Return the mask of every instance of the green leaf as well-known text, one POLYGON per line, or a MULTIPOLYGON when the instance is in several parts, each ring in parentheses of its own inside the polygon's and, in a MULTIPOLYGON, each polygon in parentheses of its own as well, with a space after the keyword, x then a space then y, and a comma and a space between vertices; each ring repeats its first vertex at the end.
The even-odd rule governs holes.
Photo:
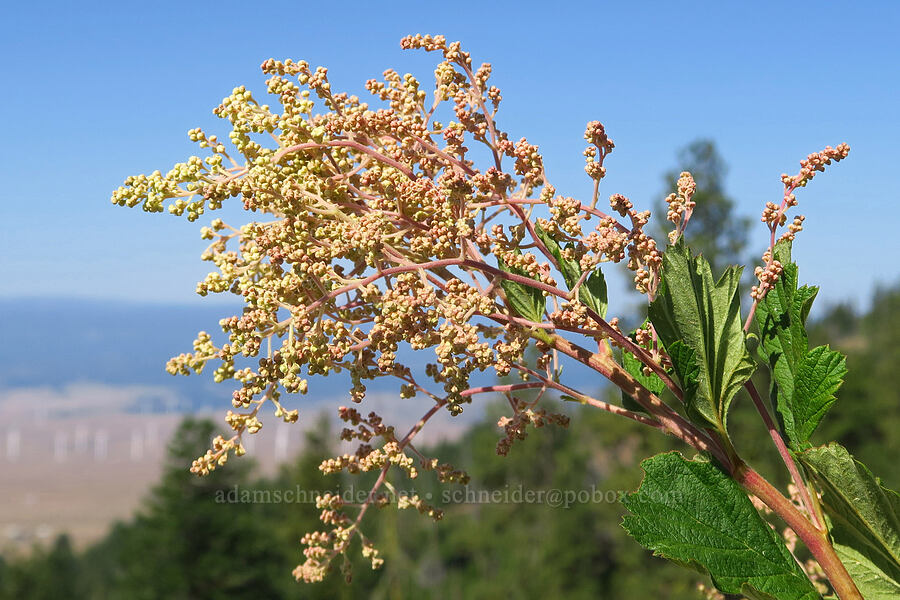
POLYGON ((680 240, 673 246, 669 246, 663 258, 662 278, 656 299, 649 306, 649 316, 660 338, 667 349, 679 340, 693 351, 698 369, 696 394, 686 404, 692 414, 721 431, 725 434, 728 409, 733 398, 753 372, 755 365, 746 347, 740 312, 739 285, 741 269, 730 266, 716 283, 713 278, 709 264, 702 256, 693 257, 689 248, 680 240))
POLYGON ((675 452, 657 455, 642 462, 645 478, 637 491, 627 496, 624 503, 630 514, 625 517, 623 525, 631 536, 658 555, 708 574, 717 588, 725 593, 744 594, 754 598, 774 598, 778 600, 812 600, 820 597, 779 536, 760 516, 741 487, 716 466, 708 462, 689 461, 675 452))
POLYGON ((835 544, 834 548, 836 553, 860 591, 867 600, 895 600, 900 597, 900 582, 883 571, 865 556, 851 547, 835 544))
MULTIPOLYGON (((539 323, 543 321, 543 317, 546 306, 546 300, 541 291, 525 284, 503 279, 501 285, 513 310, 522 317, 530 321, 539 323)), ((527 277, 526 273, 516 268, 509 268, 503 260, 498 260, 499 268, 505 272, 527 277)))
POLYGON ((843 378, 846 374, 845 357, 839 352, 831 350, 826 346, 820 346, 809 351, 800 364, 796 373, 791 401, 783 403, 792 405, 786 412, 790 413, 792 424, 788 427, 788 418, 784 419, 787 436, 795 442, 795 449, 807 446, 813 432, 836 399, 834 395, 843 382, 843 378))
POLYGON ((605 318, 608 309, 607 292, 607 287, 604 275, 598 266, 587 278, 579 289, 579 300, 597 313, 601 318, 605 318))
MULTIPOLYGON (((652 393, 658 396, 665 388, 665 385, 658 375, 652 372, 650 376, 644 375, 643 370, 644 363, 629 352, 623 350, 622 360, 624 369, 635 378, 640 383, 652 393)), ((644 408, 633 399, 633 398, 623 391, 622 396, 623 407, 634 412, 646 412, 644 408)))
MULTIPOLYGON (((581 302, 596 312, 601 318, 605 318, 608 306, 607 293, 607 287, 602 270, 598 266, 587 278, 580 287, 578 297, 581 302)), ((578 260, 564 258, 560 244, 538 225, 535 225, 535 232, 540 240, 547 248, 559 264, 560 271, 569 291, 577 284, 583 273, 578 260)), ((571 243, 566 249, 572 248, 571 243)))
POLYGON ((553 381, 557 383, 559 383, 561 379, 561 375, 563 370, 564 365, 559 365, 559 367, 553 371, 552 380, 553 381))
POLYGON ((825 446, 809 449, 799 454, 803 463, 810 467, 823 492, 824 509, 832 521, 831 533, 836 550, 865 598, 900 598, 900 508, 900 494, 884 487, 865 465, 855 460, 840 444, 832 443, 825 446), (845 555, 850 562, 843 561, 845 555))
POLYGON ((569 289, 575 285, 580 277, 582 272, 578 261, 571 259, 565 259, 562 254, 562 250, 557 241, 538 225, 535 225, 535 232, 540 240, 547 248, 554 257, 559 265, 561 273, 569 289))
POLYGON ((752 588, 753 587, 745 584, 742 588, 741 593, 744 596, 749 600, 777 600, 776 597, 771 595, 752 588))
MULTIPOLYGON (((760 350, 773 372, 771 396, 779 414, 783 429, 791 447, 796 451, 810 446, 808 440, 835 400, 835 393, 840 386, 847 371, 843 355, 823 345, 809 351, 805 323, 819 288, 806 286, 798 287, 798 269, 795 263, 785 263, 780 278, 757 307, 756 321, 760 331, 760 350)), ((790 242, 781 242, 776 247, 775 257, 790 261, 790 242)))
POLYGON ((784 265, 792 263, 792 241, 785 239, 783 239, 776 242, 773 254, 774 258, 784 265))
POLYGON ((668 354, 672 361, 674 371, 683 392, 683 400, 690 418, 696 422, 703 418, 693 410, 696 405, 696 396, 698 388, 700 371, 696 359, 694 351, 679 340, 672 343, 667 349, 668 354))

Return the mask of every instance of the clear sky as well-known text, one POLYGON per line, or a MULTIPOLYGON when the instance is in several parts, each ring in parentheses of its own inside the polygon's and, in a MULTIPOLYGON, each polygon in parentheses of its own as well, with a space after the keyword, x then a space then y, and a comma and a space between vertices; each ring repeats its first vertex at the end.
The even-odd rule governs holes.
MULTIPOLYGON (((727 186, 741 213, 757 217, 765 200, 780 201, 780 173, 795 171, 806 154, 845 141, 852 146, 851 156, 798 194, 807 225, 794 247, 804 281, 821 285, 826 303, 854 297, 863 306, 874 284, 897 282, 900 219, 897 139, 900 135, 900 3, 896 2, 568 2, 218 2, 9 2, 0 13, 0 64, 3 143, 0 147, 0 296, 71 296, 169 302, 192 302, 195 282, 205 274, 199 226, 167 214, 151 215, 110 205, 109 194, 128 174, 162 170, 196 152, 185 133, 194 126, 225 134, 210 110, 237 84, 260 90, 264 87, 259 65, 266 57, 303 59, 327 67, 334 87, 361 94, 363 82, 391 66, 430 82, 435 56, 401 51, 398 42, 407 33, 440 33, 463 42, 476 60, 494 63, 494 82, 504 92, 499 124, 515 138, 525 135, 542 148, 552 182, 567 196, 589 196, 590 182, 582 171, 583 130, 587 120, 600 119, 618 146, 607 164, 603 193, 621 192, 647 209, 663 193, 662 172, 676 167, 675 151, 699 136, 714 138, 730 167, 727 186)), ((763 247, 765 227, 756 224, 752 240, 763 247)))

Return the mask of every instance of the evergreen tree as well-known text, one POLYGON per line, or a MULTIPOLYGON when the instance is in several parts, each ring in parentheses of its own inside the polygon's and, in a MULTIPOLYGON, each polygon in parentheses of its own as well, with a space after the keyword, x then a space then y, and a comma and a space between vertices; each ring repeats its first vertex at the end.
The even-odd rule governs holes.
POLYGON ((131 523, 117 525, 105 541, 92 551, 93 556, 103 560, 105 572, 93 584, 92 597, 142 599, 223 599, 277 597, 278 549, 273 546, 258 506, 251 504, 235 504, 222 501, 233 487, 249 489, 248 461, 235 461, 207 477, 199 478, 187 470, 193 459, 204 452, 214 434, 214 427, 210 422, 187 419, 179 427, 169 447, 168 457, 160 483, 152 490, 144 508, 131 523))

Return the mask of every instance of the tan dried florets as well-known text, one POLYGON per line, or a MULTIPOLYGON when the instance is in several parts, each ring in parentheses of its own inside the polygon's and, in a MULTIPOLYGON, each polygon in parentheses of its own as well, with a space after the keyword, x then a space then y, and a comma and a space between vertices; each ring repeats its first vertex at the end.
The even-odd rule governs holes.
MULTIPOLYGON (((528 436, 527 426, 540 428, 548 424, 554 424, 567 428, 569 424, 569 417, 562 414, 549 414, 543 409, 534 410, 530 408, 520 409, 519 402, 514 400, 513 404, 515 409, 513 417, 501 417, 496 425, 504 429, 505 437, 500 440, 496 447, 497 454, 503 456, 507 455, 513 443, 517 440, 523 440, 528 436)), ((526 402, 525 406, 530 406, 526 402)))
POLYGON ((415 495, 409 496, 404 495, 399 497, 397 504, 398 509, 415 508, 420 513, 429 517, 436 521, 442 520, 443 515, 443 511, 427 503, 416 494, 415 495))
POLYGON ((206 475, 213 471, 220 466, 224 466, 228 460, 229 452, 233 451, 237 456, 241 456, 245 453, 245 449, 239 442, 234 439, 227 440, 220 436, 216 436, 213 441, 209 450, 202 456, 193 461, 190 472, 200 475, 206 475))
POLYGON ((438 480, 442 483, 458 483, 462 485, 467 485, 471 477, 464 471, 456 468, 452 465, 448 463, 440 463, 437 459, 433 459, 423 460, 420 466, 426 471, 433 471, 438 475, 438 480))

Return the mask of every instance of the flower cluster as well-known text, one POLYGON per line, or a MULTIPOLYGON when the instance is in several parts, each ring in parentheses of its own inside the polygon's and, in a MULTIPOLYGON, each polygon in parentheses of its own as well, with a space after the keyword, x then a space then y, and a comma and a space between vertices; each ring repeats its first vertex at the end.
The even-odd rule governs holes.
POLYGON ((604 126, 598 121, 591 121, 587 125, 584 135, 584 139, 592 143, 583 152, 586 164, 585 169, 586 173, 593 179, 598 182, 606 175, 606 170, 603 164, 605 157, 614 149, 615 145, 606 133, 604 126))
POLYGON ((677 193, 670 194, 665 200, 668 206, 666 219, 676 225, 676 229, 669 233, 669 242, 674 244, 683 232, 695 206, 695 203, 692 198, 696 190, 696 185, 694 180, 689 172, 682 172, 677 182, 677 193))
MULTIPOLYGON (((231 123, 229 142, 238 153, 232 156, 218 137, 193 128, 188 136, 212 154, 205 159, 194 156, 163 174, 129 177, 111 198, 115 204, 169 212, 193 220, 237 197, 247 210, 270 215, 271 220, 234 227, 217 218, 200 232, 211 243, 201 257, 216 267, 197 287, 198 294, 231 293, 244 297, 245 312, 219 322, 227 341, 217 345, 206 331, 197 335, 192 352, 173 357, 166 369, 173 374, 200 373, 209 361, 218 361, 213 379, 238 381, 233 404, 225 419, 235 436, 217 439, 210 451, 191 468, 203 475, 226 462, 230 453, 243 454, 242 436, 262 429, 261 408, 270 403, 279 419, 296 422, 299 411, 281 406, 282 394, 306 394, 309 376, 349 370, 354 403, 365 399, 365 381, 387 375, 401 379, 401 397, 425 396, 434 405, 458 413, 471 398, 469 381, 474 373, 491 368, 501 375, 530 371, 524 354, 532 335, 499 284, 504 274, 489 259, 556 291, 564 306, 550 314, 551 323, 574 329, 590 326, 587 307, 558 286, 551 269, 560 267, 535 236, 528 217, 541 204, 549 215, 540 221, 586 273, 602 262, 628 260, 643 291, 660 259, 653 240, 642 232, 650 214, 637 211, 624 196, 614 194, 609 205, 631 225, 556 193, 547 182, 539 147, 522 138, 515 142, 493 122, 502 97, 498 88, 489 85, 490 64, 473 71, 470 56, 438 35, 404 38, 401 46, 443 53, 444 60, 436 67, 433 105, 415 78, 386 70, 383 81, 368 80, 366 89, 389 106, 375 110, 356 96, 332 91, 325 68, 313 68, 305 62, 266 60, 267 92, 277 98, 281 113, 258 101, 247 87, 237 87, 213 112, 231 123), (424 372, 441 390, 436 395, 396 355, 403 343, 416 350, 432 349, 436 358, 424 372), (495 163, 482 171, 468 157, 467 137, 487 148, 495 163), (437 120, 443 102, 452 104, 446 123, 437 120), (529 237, 541 252, 519 251, 529 237), (581 223, 597 219, 592 232, 584 237, 581 223), (275 148, 260 143, 260 134, 275 138, 275 148), (315 97, 328 111, 317 114, 315 97)), ((374 412, 364 419, 353 409, 341 408, 340 416, 354 428, 343 429, 342 438, 361 442, 355 451, 324 461, 323 472, 401 469, 409 478, 418 476, 417 462, 404 451, 408 446, 374 412)), ((296 574, 305 580, 318 579, 329 558, 344 550, 357 530, 331 510, 322 516, 335 530, 307 537, 307 562, 296 574)), ((588 174, 598 182, 606 172, 602 161, 615 148, 599 121, 586 128, 588 174)), ((507 441, 524 436, 524 426, 566 422, 565 417, 530 408, 518 410, 504 427, 507 441)), ((423 459, 418 466, 436 472, 442 481, 466 481, 467 475, 451 466, 423 459)), ((614 321, 601 323, 620 336, 614 321)))
POLYGON ((754 273, 759 283, 751 288, 750 296, 756 300, 761 300, 771 288, 773 288, 782 273, 783 266, 779 261, 772 258, 768 251, 763 257, 766 267, 757 266, 754 273))
POLYGON ((514 413, 513 417, 504 417, 500 418, 497 425, 504 430, 506 436, 498 442, 496 450, 498 455, 506 456, 515 440, 524 440, 527 436, 527 428, 531 426, 539 428, 549 424, 554 424, 564 427, 568 427, 569 417, 562 414, 549 414, 543 409, 534 410, 530 408, 520 408, 518 401, 513 401, 514 413))
MULTIPOLYGON (((191 467, 202 476, 244 451, 243 436, 261 431, 265 407, 287 423, 298 421, 297 396, 308 392, 312 377, 344 372, 350 376, 349 400, 362 404, 373 379, 393 377, 400 397, 419 402, 423 415, 403 436, 377 414, 341 406, 342 440, 357 447, 321 463, 322 472, 378 473, 366 502, 352 507, 329 495, 319 498, 320 520, 331 529, 304 536, 306 561, 293 572, 298 579, 318 582, 355 539, 374 569, 384 562, 360 527, 370 506, 411 507, 438 520, 442 513, 417 497, 392 495, 391 477, 415 478, 428 471, 445 483, 466 483, 466 473, 416 449, 412 442, 431 417, 443 409, 456 416, 479 394, 504 394, 513 414, 500 420, 499 454, 504 454, 533 427, 568 424, 568 417, 542 408, 549 390, 675 435, 704 451, 709 437, 660 400, 615 361, 614 346, 643 362, 643 375, 660 374, 671 388, 667 359, 651 327, 640 328, 633 339, 622 334, 616 317, 606 318, 605 286, 600 268, 605 263, 624 263, 633 273, 635 288, 653 300, 660 282, 662 251, 645 229, 651 217, 620 193, 609 196, 610 213, 597 208, 605 160, 615 147, 602 124, 594 120, 586 126, 585 170, 594 185, 591 202, 560 194, 549 181, 538 145, 499 129, 496 119, 503 95, 490 81, 491 65, 475 67, 469 54, 440 35, 404 37, 401 46, 440 54, 431 95, 417 78, 390 70, 364 84, 372 102, 332 89, 327 70, 301 61, 268 59, 261 65, 272 104, 260 102, 247 87, 236 87, 213 112, 231 125, 227 144, 197 128, 188 135, 208 156, 191 158, 168 171, 130 177, 112 195, 113 204, 183 216, 192 221, 234 199, 261 219, 238 225, 214 218, 200 235, 210 243, 200 257, 215 267, 197 286, 197 294, 233 294, 243 299, 243 312, 220 320, 221 335, 199 332, 191 351, 172 358, 166 368, 172 374, 200 373, 211 362, 215 382, 233 382, 232 406, 225 418, 234 435, 215 439, 212 448, 191 467), (632 393, 646 415, 594 398, 559 382, 562 360, 578 361, 632 393), (519 377, 514 384, 477 386, 480 373, 519 377), (423 351, 433 358, 425 365, 403 364, 403 350, 423 351), (537 392, 533 400, 523 401, 512 394, 523 389, 537 392), (572 341, 579 335, 597 350, 572 341)), ((784 224, 784 210, 795 203, 792 191, 848 151, 845 144, 807 158, 798 176, 787 179, 784 204, 768 208, 763 218, 773 231, 784 224)), ((680 174, 677 193, 668 198, 668 219, 677 227, 670 242, 682 235, 694 207, 695 182, 689 173, 680 174)), ((769 254, 754 296, 760 298, 781 272, 769 254)), ((799 216, 787 231, 792 237, 803 227, 799 216)))
MULTIPOLYGON (((780 276, 782 266, 774 260, 774 249, 777 231, 787 223, 787 211, 798 204, 795 192, 797 188, 804 187, 820 172, 824 172, 825 168, 833 162, 839 162, 848 156, 850 149, 848 144, 842 143, 835 147, 827 146, 822 151, 810 154, 800 162, 800 171, 794 175, 782 174, 781 179, 784 186, 783 198, 780 205, 767 201, 760 220, 770 229, 770 244, 762 258, 764 266, 755 268, 755 273, 759 283, 751 288, 751 293, 754 303, 748 322, 758 301, 762 300, 780 276)), ((804 215, 796 215, 779 239, 793 241, 795 237, 803 228, 804 215)))
POLYGON ((842 143, 834 148, 828 146, 820 152, 808 155, 807 158, 800 161, 800 171, 794 176, 783 174, 781 178, 783 183, 787 186, 794 188, 806 186, 807 183, 812 180, 817 172, 824 172, 826 166, 830 165, 832 161, 838 162, 847 157, 851 148, 846 143, 842 143))

